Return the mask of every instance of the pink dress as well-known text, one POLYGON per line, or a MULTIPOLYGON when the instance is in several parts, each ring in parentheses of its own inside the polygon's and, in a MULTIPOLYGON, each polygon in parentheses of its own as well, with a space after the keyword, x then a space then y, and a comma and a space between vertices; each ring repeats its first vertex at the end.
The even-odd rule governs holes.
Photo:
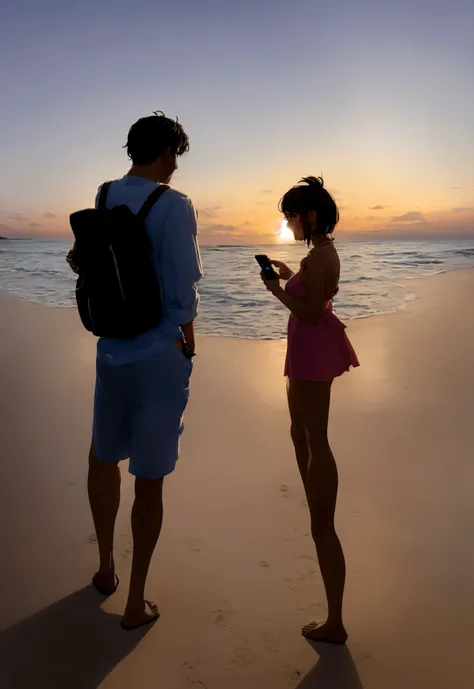
MULTIPOLYGON (((358 358, 345 332, 346 327, 334 313, 331 299, 326 304, 325 311, 319 321, 314 324, 299 320, 291 314, 289 319, 288 330, 288 343, 285 370, 285 375, 294 380, 317 381, 328 381, 340 376, 351 368, 359 366, 358 358)), ((286 292, 295 298, 302 299, 306 298, 307 292, 302 279, 302 272, 305 268, 306 258, 301 263, 300 271, 289 280, 286 286, 286 292)))

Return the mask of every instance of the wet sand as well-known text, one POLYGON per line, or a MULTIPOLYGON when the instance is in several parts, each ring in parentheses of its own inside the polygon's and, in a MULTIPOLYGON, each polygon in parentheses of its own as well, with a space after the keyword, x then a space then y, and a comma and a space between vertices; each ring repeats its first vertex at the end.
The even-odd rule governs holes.
POLYGON ((122 505, 117 524, 116 558, 121 584, 116 594, 106 601, 88 586, 98 558, 85 487, 94 377, 94 339, 83 331, 74 310, 41 308, 0 294, 2 330, 0 408, 2 438, 0 526, 3 551, 0 579, 0 686, 4 689, 128 689, 132 685, 138 689, 282 689, 289 687, 308 689, 472 689, 474 673, 474 549, 472 535, 474 520, 474 309, 474 271, 456 271, 415 282, 420 298, 399 313, 350 323, 349 333, 363 365, 334 384, 330 439, 341 471, 337 523, 348 565, 345 616, 350 636, 347 648, 313 647, 299 636, 300 627, 311 619, 324 620, 325 600, 309 529, 308 516, 289 438, 283 369, 284 343, 200 338, 181 454, 176 472, 165 483, 165 523, 149 577, 148 595, 160 605, 162 617, 148 632, 127 634, 117 625, 124 605, 131 562, 130 510, 134 483, 123 466, 122 505))

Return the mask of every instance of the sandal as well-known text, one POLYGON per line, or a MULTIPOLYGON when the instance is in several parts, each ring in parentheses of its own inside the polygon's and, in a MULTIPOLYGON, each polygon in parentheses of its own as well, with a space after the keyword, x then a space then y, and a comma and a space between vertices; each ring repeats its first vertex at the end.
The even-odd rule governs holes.
POLYGON ((124 624, 123 619, 120 624, 123 630, 128 631, 132 631, 137 629, 141 627, 149 625, 157 621, 160 616, 160 613, 157 606, 153 602, 149 601, 144 601, 152 613, 152 617, 136 625, 130 626, 124 624))
POLYGON ((115 573, 114 576, 115 585, 113 589, 114 590, 108 591, 110 590, 106 590, 98 585, 96 581, 97 573, 96 573, 93 578, 92 580, 92 584, 96 590, 100 593, 105 596, 111 596, 116 591, 119 584, 119 579, 117 575, 115 573))

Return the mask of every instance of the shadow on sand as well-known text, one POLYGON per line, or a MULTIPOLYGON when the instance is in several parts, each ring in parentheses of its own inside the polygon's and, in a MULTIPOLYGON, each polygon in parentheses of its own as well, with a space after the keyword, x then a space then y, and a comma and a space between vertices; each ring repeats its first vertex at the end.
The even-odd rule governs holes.
POLYGON ((71 595, 0 633, 0 686, 10 689, 25 689, 29 687, 36 689, 96 689, 112 671, 140 642, 146 634, 147 628, 131 633, 124 632, 119 625, 120 617, 103 611, 100 607, 102 601, 95 590, 90 586, 71 595))
POLYGON ((319 660, 313 668, 298 685, 297 689, 364 689, 355 664, 350 652, 346 646, 333 646, 326 644, 317 644, 315 643, 310 645, 315 649, 319 656, 319 660))

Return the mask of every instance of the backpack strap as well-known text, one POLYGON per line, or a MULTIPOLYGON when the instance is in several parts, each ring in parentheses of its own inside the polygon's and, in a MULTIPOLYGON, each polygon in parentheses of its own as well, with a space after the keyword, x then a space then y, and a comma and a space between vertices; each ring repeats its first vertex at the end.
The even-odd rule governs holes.
POLYGON ((137 216, 141 221, 145 221, 149 213, 155 204, 159 199, 170 187, 161 183, 149 196, 144 203, 138 212, 137 216))
POLYGON ((109 181, 103 184, 100 191, 97 208, 100 209, 106 209, 107 196, 112 183, 113 182, 109 181))

